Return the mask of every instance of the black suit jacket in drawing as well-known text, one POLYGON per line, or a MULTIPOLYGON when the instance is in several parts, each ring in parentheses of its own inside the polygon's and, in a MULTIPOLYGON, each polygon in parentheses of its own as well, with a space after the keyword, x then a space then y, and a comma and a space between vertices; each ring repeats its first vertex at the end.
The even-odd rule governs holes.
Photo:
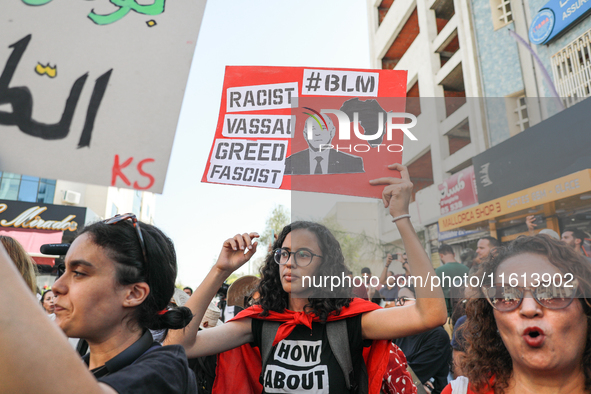
MULTIPOLYGON (((328 174, 359 173, 364 173, 363 159, 360 157, 330 149, 329 152, 328 174)), ((286 158, 284 175, 310 175, 310 153, 308 149, 294 153, 290 156, 286 158)))

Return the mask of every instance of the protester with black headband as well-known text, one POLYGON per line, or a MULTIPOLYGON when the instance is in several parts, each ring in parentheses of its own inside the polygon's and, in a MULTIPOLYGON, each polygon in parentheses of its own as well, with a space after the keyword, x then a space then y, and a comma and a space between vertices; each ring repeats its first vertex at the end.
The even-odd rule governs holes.
POLYGON ((85 358, 88 368, 83 365, 61 331, 45 317, 4 249, 0 248, 0 325, 0 391, 10 393, 40 392, 51 393, 196 393, 195 376, 188 367, 185 353, 181 346, 163 347, 153 341, 149 330, 181 329, 192 319, 191 311, 183 307, 167 310, 167 306, 173 294, 177 270, 176 257, 172 241, 154 226, 138 222, 133 214, 127 214, 94 224, 85 228, 72 244, 66 256, 65 272, 54 284, 56 322, 67 336, 87 339, 91 353, 85 358), (16 305, 14 299, 23 300, 16 305))

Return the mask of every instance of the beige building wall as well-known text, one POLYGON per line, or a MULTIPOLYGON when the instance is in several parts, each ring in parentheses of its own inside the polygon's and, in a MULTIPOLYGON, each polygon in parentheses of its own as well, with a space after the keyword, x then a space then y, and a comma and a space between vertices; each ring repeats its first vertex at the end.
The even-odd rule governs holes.
MULTIPOLYGON (((437 186, 454 173, 470 166, 472 157, 487 149, 487 137, 481 105, 475 98, 483 96, 481 87, 471 10, 469 0, 367 0, 371 64, 375 68, 389 68, 408 71, 407 92, 417 88, 420 93, 420 113, 417 126, 413 130, 419 141, 412 141, 405 137, 402 164, 408 166, 413 177, 413 164, 417 164, 426 155, 430 155, 432 184, 417 191, 411 207, 412 221, 418 233, 439 219, 439 195, 437 186), (403 47, 401 57, 393 61, 386 57, 390 53, 400 51, 399 42, 403 47), (459 138, 467 142, 459 150, 453 146, 459 138), (450 105, 459 102, 452 112, 450 105), (462 97, 468 98, 462 105, 462 97)), ((401 247, 400 236, 388 214, 379 215, 379 231, 381 242, 401 247)))

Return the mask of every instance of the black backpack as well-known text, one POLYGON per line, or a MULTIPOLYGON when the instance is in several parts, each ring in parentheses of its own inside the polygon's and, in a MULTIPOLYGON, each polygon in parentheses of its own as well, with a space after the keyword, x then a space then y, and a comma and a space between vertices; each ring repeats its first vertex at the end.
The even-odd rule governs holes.
POLYGON ((197 384, 198 394, 211 394, 216 374, 217 355, 212 355, 190 359, 189 360, 189 366, 195 373, 197 384))

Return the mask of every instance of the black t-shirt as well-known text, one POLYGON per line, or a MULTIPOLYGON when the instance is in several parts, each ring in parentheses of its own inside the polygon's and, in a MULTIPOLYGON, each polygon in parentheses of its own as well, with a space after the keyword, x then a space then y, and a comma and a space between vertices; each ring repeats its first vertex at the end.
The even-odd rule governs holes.
POLYGON ((163 393, 170 394, 192 394, 197 393, 196 380, 194 373, 189 368, 185 351, 181 345, 171 345, 169 346, 159 346, 148 351, 142 355, 133 363, 118 371, 98 379, 98 381, 107 384, 120 394, 159 394, 163 393))
POLYGON ((447 378, 452 357, 452 351, 449 336, 443 327, 438 327, 429 331, 415 335, 397 339, 393 341, 404 353, 407 359, 408 363, 422 383, 424 383, 434 377, 434 389, 431 393, 436 394, 440 393, 447 384, 447 378))
MULTIPOLYGON (((340 394, 348 392, 342 370, 332 352, 328 341, 325 323, 312 322, 312 330, 303 325, 298 325, 288 337, 277 344, 271 352, 266 369, 263 374, 263 393, 289 393, 340 394)), ((354 369, 359 368, 363 362, 362 352, 364 344, 361 331, 361 315, 346 319, 351 354, 354 369)), ((254 344, 260 348, 263 320, 252 319, 252 330, 254 338, 254 344)), ((365 344, 370 345, 371 341, 365 344)))

